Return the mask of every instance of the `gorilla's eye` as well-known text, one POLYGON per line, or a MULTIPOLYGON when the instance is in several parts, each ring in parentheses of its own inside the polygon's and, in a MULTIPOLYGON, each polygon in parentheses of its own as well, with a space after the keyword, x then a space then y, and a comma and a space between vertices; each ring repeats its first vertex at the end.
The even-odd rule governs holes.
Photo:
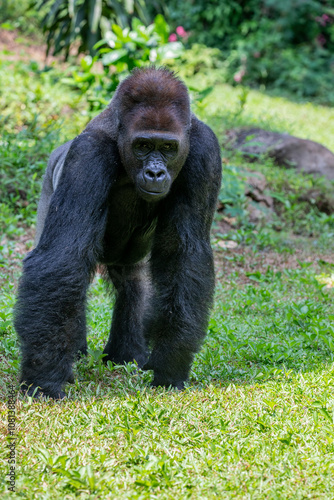
POLYGON ((138 144, 137 142, 136 148, 141 150, 143 151, 147 151, 151 149, 151 147, 150 143, 146 142, 139 142, 138 144))
POLYGON ((164 151, 168 151, 175 150, 176 149, 176 145, 171 143, 165 143, 162 147, 162 148, 164 151))

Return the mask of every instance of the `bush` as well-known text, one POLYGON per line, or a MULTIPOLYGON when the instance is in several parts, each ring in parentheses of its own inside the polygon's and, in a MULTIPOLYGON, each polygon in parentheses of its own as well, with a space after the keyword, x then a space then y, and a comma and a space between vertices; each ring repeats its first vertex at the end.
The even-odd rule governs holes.
POLYGON ((30 36, 35 35, 41 22, 43 15, 42 11, 34 11, 29 8, 30 0, 0 0, 0 28, 5 29, 18 29, 30 36))
POLYGON ((256 0, 227 0, 223 2, 216 0, 194 0, 187 2, 169 1, 167 13, 169 22, 175 26, 182 20, 185 29, 189 33, 188 44, 194 42, 216 47, 221 50, 225 66, 227 82, 236 84, 240 83, 272 89, 278 89, 293 93, 302 98, 316 98, 319 102, 333 104, 334 100, 333 80, 334 76, 334 8, 331 0, 256 0))
POLYGON ((22 62, 0 61, 0 195, 1 207, 0 226, 10 226, 10 217, 14 216, 28 224, 32 223, 36 210, 40 189, 41 179, 47 163, 47 159, 53 148, 62 141, 70 139, 81 131, 87 120, 86 105, 83 98, 68 89, 65 85, 60 82, 60 74, 55 70, 48 68, 44 71, 38 70, 38 64, 32 61, 28 64, 22 62))
POLYGON ((48 51, 52 48, 53 54, 64 53, 67 59, 71 46, 76 45, 78 52, 84 52, 89 51, 93 56, 95 53, 94 46, 102 37, 105 31, 105 27, 110 21, 116 23, 123 28, 129 25, 130 21, 135 14, 144 21, 147 21, 145 5, 143 0, 132 0, 128 1, 110 0, 80 0, 74 2, 70 0, 34 0, 31 5, 38 11, 42 10, 47 11, 42 21, 42 25, 44 32, 48 33, 47 42, 48 51))
POLYGON ((153 24, 145 27, 136 17, 132 21, 132 28, 123 28, 113 23, 105 33, 105 38, 96 44, 97 53, 95 57, 87 56, 81 60, 81 68, 73 71, 72 78, 62 79, 68 84, 78 89, 85 94, 90 106, 91 117, 108 104, 117 86, 121 80, 128 76, 131 70, 137 67, 153 64, 159 65, 170 62, 180 57, 183 52, 183 46, 181 42, 168 42, 169 28, 162 15, 157 15, 153 24))
POLYGON ((16 214, 20 220, 24 220, 28 225, 34 220, 40 189, 41 178, 44 172, 48 157, 54 146, 59 140, 59 132, 52 123, 45 127, 40 127, 35 120, 30 126, 19 131, 8 132, 0 121, 1 140, 0 145, 0 153, 2 166, 0 177, 0 192, 2 219, 3 221, 5 215, 16 214))

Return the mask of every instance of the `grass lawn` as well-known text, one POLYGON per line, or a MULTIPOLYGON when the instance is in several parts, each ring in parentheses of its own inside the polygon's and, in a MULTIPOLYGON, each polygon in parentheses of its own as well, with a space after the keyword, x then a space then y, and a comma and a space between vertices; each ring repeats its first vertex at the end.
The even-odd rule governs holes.
MULTIPOLYGON (((54 499, 88 498, 155 499, 334 499, 334 218, 298 201, 297 191, 310 189, 315 181, 318 189, 331 192, 334 186, 279 169, 263 158, 248 167, 265 173, 271 191, 281 192, 280 212, 271 224, 254 227, 239 213, 239 227, 222 235, 217 217, 212 238, 215 255, 217 280, 215 300, 206 340, 195 360, 187 389, 182 392, 149 388, 151 373, 138 371, 135 365, 118 366, 102 364, 101 353, 108 334, 113 300, 98 274, 90 288, 88 314, 89 356, 75 364, 75 384, 66 386, 68 398, 62 402, 32 400, 18 395, 19 352, 11 316, 23 254, 32 246, 34 216, 41 174, 47 155, 60 138, 43 129, 43 124, 65 115, 62 137, 71 138, 76 133, 71 104, 71 92, 66 93, 60 79, 49 74, 42 77, 29 65, 10 66, 0 56, 0 87, 8 87, 0 96, 0 110, 10 106, 12 110, 1 124, 0 154, 5 167, 16 173, 12 183, 24 184, 25 176, 32 175, 28 200, 18 201, 15 193, 1 204, 2 238, 0 242, 0 416, 1 498, 54 499), (8 492, 9 448, 7 398, 12 385, 16 394, 15 425, 16 493, 8 492), (22 126, 32 120, 36 103, 37 126, 22 133, 22 126), (15 88, 16 101, 8 102, 10 84, 15 88), (222 248, 220 242, 234 241, 235 249, 222 248), (36 97, 25 91, 28 81, 36 97), (59 96, 59 106, 54 106, 52 95, 59 96), (29 174, 26 157, 36 175, 29 174), (38 87, 39 78, 44 78, 44 83, 38 87), (11 208, 19 203, 19 212, 11 208)), ((276 130, 284 130, 306 138, 314 138, 334 150, 333 110, 308 104, 300 104, 251 91, 242 112, 238 113, 240 90, 219 84, 200 109, 222 140, 226 126, 242 124, 266 124, 276 130)), ((234 155, 227 156, 226 181, 239 172, 244 163, 234 155)), ((81 126, 85 117, 83 101, 77 96, 75 101, 83 111, 77 119, 81 126)))

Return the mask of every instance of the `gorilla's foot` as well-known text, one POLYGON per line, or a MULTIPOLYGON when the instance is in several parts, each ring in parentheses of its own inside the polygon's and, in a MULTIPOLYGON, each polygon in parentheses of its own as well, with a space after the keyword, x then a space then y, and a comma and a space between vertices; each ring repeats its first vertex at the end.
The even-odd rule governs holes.
POLYGON ((185 382, 183 381, 179 381, 161 382, 158 378, 157 380, 155 376, 152 382, 151 381, 151 386, 154 387, 160 387, 171 388, 176 389, 180 391, 184 390, 185 386, 185 382))
POLYGON ((21 391, 26 395, 34 398, 35 399, 39 399, 49 397, 53 399, 58 400, 64 399, 68 395, 60 388, 54 387, 46 389, 40 387, 33 384, 28 386, 25 382, 21 386, 21 391))
POLYGON ((118 351, 110 349, 108 345, 107 345, 102 353, 106 355, 103 358, 103 362, 106 363, 110 361, 116 364, 122 365, 129 362, 136 362, 139 368, 142 368, 146 362, 148 358, 148 352, 139 349, 135 349, 118 351))
POLYGON ((185 383, 187 379, 187 375, 183 373, 184 374, 177 373, 173 374, 168 370, 163 370, 160 366, 158 370, 154 365, 150 358, 144 366, 143 365, 143 370, 154 370, 154 377, 151 383, 151 387, 156 387, 175 388, 181 391, 185 389, 185 383))

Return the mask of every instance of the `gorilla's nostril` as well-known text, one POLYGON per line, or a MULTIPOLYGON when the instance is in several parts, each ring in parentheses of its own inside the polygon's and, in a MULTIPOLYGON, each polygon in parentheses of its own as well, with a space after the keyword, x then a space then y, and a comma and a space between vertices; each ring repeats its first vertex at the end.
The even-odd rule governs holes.
POLYGON ((155 175, 154 172, 150 171, 152 170, 148 170, 145 172, 145 176, 150 180, 154 180, 155 179, 155 175))
POLYGON ((164 170, 160 169, 161 170, 156 170, 152 168, 146 168, 144 172, 144 179, 145 177, 146 181, 153 182, 163 182, 166 177, 166 173, 164 170))

